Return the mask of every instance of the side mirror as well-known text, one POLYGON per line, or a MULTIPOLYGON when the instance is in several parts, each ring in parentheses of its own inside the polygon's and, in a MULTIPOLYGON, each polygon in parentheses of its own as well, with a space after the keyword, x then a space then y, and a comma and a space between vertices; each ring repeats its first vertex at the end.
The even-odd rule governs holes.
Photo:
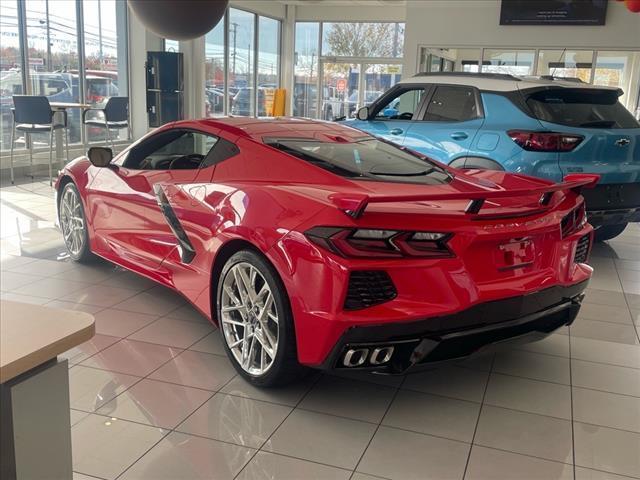
POLYGON ((93 166, 100 167, 108 167, 111 162, 113 158, 113 153, 111 148, 101 147, 91 147, 88 151, 88 157, 93 166))
POLYGON ((358 120, 368 120, 369 116, 369 107, 365 106, 361 107, 357 112, 357 116, 356 114, 358 120))

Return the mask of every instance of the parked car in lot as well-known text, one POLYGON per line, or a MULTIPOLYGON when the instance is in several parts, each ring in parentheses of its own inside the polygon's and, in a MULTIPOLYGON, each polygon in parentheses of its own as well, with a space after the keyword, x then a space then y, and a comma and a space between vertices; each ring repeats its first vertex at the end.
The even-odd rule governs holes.
POLYGON ((224 91, 216 88, 208 87, 205 90, 206 116, 211 116, 214 114, 222 115, 224 111, 224 91))
POLYGON ((317 101, 320 101, 320 117, 324 120, 333 120, 337 117, 343 117, 345 113, 346 104, 343 98, 344 94, 337 91, 335 87, 323 87, 322 92, 323 98, 318 99, 318 86, 305 83, 296 83, 293 89, 293 115, 299 117, 316 118, 317 101))
POLYGON ((342 124, 301 119, 234 118, 175 122, 156 129, 112 159, 111 149, 97 148, 66 165, 56 183, 58 216, 63 237, 72 260, 85 261, 95 254, 180 292, 213 322, 219 323, 223 347, 240 376, 261 387, 294 381, 308 367, 340 371, 364 369, 383 373, 402 373, 413 367, 469 355, 488 344, 513 338, 538 339, 575 320, 592 270, 587 264, 593 229, 586 221, 581 189, 594 185, 598 175, 571 174, 561 183, 493 170, 460 171, 342 124))
POLYGON ((442 73, 438 74, 421 74, 401 81, 369 106, 358 111, 358 119, 350 121, 349 125, 415 150, 454 167, 504 170, 558 181, 569 173, 598 173, 602 179, 595 189, 584 192, 589 220, 596 228, 596 239, 605 240, 619 235, 629 222, 640 221, 640 123, 618 102, 621 89, 588 85, 575 80, 546 77, 517 77, 499 74, 442 73))
MULTIPOLYGON (((252 98, 254 91, 253 87, 242 87, 238 91, 232 99, 231 112, 232 115, 244 116, 248 116, 252 114, 251 110, 252 98)), ((258 86, 258 107, 257 112, 258 116, 266 116, 265 99, 265 95, 264 88, 258 86)), ((255 101, 254 97, 253 101, 255 101)))
MULTIPOLYGON (((345 103, 345 113, 348 118, 354 118, 355 116, 358 105, 358 90, 354 90, 349 96, 345 103)), ((364 98, 364 106, 369 105, 379 98, 383 93, 380 91, 365 91, 364 98)))

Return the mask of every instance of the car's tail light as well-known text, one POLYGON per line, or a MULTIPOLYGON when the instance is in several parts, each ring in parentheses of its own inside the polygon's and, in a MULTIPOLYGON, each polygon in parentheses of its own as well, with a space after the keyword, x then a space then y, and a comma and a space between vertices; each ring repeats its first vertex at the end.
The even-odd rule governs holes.
POLYGON ((584 137, 580 135, 551 132, 540 132, 530 131, 510 130, 507 133, 512 140, 522 148, 527 151, 550 152, 566 152, 571 151, 577 147, 582 141, 584 137))
POLYGON ((586 212, 584 203, 574 209, 566 215, 565 215, 561 221, 561 227, 562 239, 572 234, 581 229, 587 223, 586 212))
POLYGON ((386 258, 409 257, 420 257, 437 258, 452 257, 453 255, 446 242, 451 238, 451 234, 438 232, 425 232, 375 229, 360 229, 337 227, 315 227, 304 233, 315 244, 342 256, 359 258, 364 257, 379 257, 386 258))

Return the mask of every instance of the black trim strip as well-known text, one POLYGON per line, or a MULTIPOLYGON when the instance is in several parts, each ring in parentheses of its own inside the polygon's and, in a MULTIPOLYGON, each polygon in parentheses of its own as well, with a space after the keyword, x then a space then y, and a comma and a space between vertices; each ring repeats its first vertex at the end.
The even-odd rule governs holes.
POLYGON ((180 256, 183 263, 187 264, 191 262, 195 256, 195 250, 182 226, 168 200, 162 188, 159 184, 155 184, 153 188, 158 204, 172 232, 178 241, 180 256))

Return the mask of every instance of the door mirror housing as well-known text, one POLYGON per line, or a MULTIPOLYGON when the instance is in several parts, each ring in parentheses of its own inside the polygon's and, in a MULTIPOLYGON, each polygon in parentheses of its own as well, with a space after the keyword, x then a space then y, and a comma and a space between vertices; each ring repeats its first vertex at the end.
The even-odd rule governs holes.
POLYGON ((356 114, 358 120, 368 120, 369 116, 369 107, 365 106, 361 107, 357 112, 357 116, 356 114))
POLYGON ((111 148, 101 147, 91 147, 88 151, 88 157, 93 166, 100 167, 108 167, 113 159, 113 152, 111 148))

